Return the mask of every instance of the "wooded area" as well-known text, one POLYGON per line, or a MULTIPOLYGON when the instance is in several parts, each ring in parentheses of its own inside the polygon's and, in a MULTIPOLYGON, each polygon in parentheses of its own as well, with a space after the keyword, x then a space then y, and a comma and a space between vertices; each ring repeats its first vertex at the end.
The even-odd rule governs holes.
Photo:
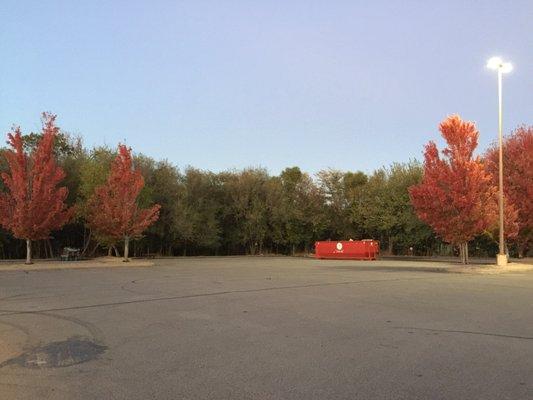
MULTIPOLYGON (((429 226, 417 217, 411 203, 409 188, 422 182, 424 167, 420 162, 394 163, 368 174, 358 171, 323 170, 312 176, 295 166, 284 169, 279 175, 270 175, 266 169, 258 167, 216 173, 189 167, 182 169, 167 161, 159 161, 142 154, 136 154, 127 169, 139 171, 144 179, 144 186, 132 176, 137 191, 127 199, 131 207, 160 212, 140 229, 131 228, 130 256, 165 255, 295 254, 311 251, 315 240, 326 240, 374 238, 380 241, 383 252, 391 254, 435 255, 457 255, 454 246, 444 243, 429 226), (140 232, 149 225, 141 237, 140 232)), ((87 219, 90 214, 97 215, 100 206, 94 203, 95 193, 105 197, 103 186, 110 184, 111 165, 118 159, 116 149, 103 146, 87 149, 80 138, 58 131, 55 137, 54 149, 55 159, 64 172, 62 183, 68 190, 65 200, 66 210, 74 206, 75 214, 67 224, 47 237, 34 237, 33 250, 35 257, 57 257, 64 246, 80 248, 86 257, 113 251, 122 254, 122 246, 94 231, 106 221, 93 224, 87 219)), ((471 236, 470 255, 493 256, 498 251, 494 227, 487 224, 471 236)), ((5 258, 24 258, 27 245, 6 230, 0 230, 0 257, 5 258)), ((531 209, 520 208, 523 215, 520 238, 510 243, 511 254, 526 253, 531 241, 531 209)), ((531 161, 533 129, 524 127, 511 137, 521 137, 523 150, 531 161)), ((24 150, 30 154, 36 150, 44 133, 31 133, 21 136, 24 150)), ((531 168, 522 172, 522 181, 509 172, 516 192, 531 184, 531 168)), ((6 155, 9 151, 2 148, 0 156, 0 171, 9 171, 6 155)), ((0 192, 5 193, 8 189, 2 181, 0 192)), ((119 147, 120 156, 126 147, 119 147)))

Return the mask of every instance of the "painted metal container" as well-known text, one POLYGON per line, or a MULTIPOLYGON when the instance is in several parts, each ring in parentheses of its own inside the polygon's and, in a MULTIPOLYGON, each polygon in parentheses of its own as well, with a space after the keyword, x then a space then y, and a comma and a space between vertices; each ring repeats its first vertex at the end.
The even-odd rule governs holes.
POLYGON ((375 240, 365 239, 366 240, 354 241, 319 241, 315 242, 315 258, 322 259, 348 259, 371 260, 377 259, 379 255, 379 242, 375 240))

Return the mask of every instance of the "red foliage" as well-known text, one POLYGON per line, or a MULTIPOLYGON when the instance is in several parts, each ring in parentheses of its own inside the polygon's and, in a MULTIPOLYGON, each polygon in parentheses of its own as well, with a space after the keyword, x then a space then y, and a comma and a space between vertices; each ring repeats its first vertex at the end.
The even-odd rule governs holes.
POLYGON ((56 163, 53 152, 55 138, 59 131, 55 124, 56 116, 48 113, 42 113, 43 123, 42 138, 34 152, 30 155, 24 154, 22 136, 20 128, 16 127, 8 135, 8 143, 12 149, 5 152, 9 168, 9 173, 2 173, 2 178, 8 191, 0 194, 0 225, 12 232, 15 237, 21 239, 38 240, 48 238, 51 231, 59 229, 70 220, 74 212, 73 208, 68 209, 65 202, 68 192, 67 187, 56 187, 66 177, 64 172, 56 163))
MULTIPOLYGON (((518 232, 517 242, 524 248, 530 246, 533 241, 533 126, 524 126, 517 129, 509 136, 504 139, 503 152, 504 170, 504 193, 509 202, 517 211, 517 218, 518 232)), ((485 153, 485 161, 487 169, 493 177, 494 184, 498 185, 498 146, 494 145, 485 153)))
POLYGON ((466 243, 488 228, 497 219, 497 188, 493 185, 491 176, 485 169, 481 159, 473 154, 477 146, 479 133, 473 123, 461 120, 459 116, 450 116, 438 126, 448 146, 443 150, 441 158, 435 142, 430 142, 426 145, 424 157, 424 177, 420 184, 413 186, 409 189, 411 201, 419 218, 431 226, 434 230, 444 241, 454 244, 462 244, 466 243))
POLYGON ((112 164, 111 171, 106 184, 96 188, 93 196, 89 199, 87 219, 89 225, 101 237, 116 239, 126 238, 138 236, 150 225, 158 219, 160 206, 155 205, 148 209, 140 209, 137 203, 137 198, 144 185, 144 180, 139 170, 134 169, 133 162, 130 149, 123 145, 119 145, 118 154, 112 164))

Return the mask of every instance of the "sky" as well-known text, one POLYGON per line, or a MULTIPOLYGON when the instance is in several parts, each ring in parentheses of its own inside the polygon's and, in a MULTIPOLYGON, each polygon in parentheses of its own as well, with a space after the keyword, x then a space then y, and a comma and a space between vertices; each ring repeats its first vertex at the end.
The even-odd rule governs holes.
POLYGON ((1 0, 0 5, 0 132, 6 134, 14 123, 26 132, 39 130, 41 111, 57 113, 59 126, 70 133, 82 135, 87 146, 125 143, 137 153, 168 160, 181 168, 189 165, 214 171, 261 166, 276 174, 286 167, 296 165, 312 174, 325 168, 370 171, 385 165, 422 158, 423 146, 431 139, 442 145, 437 126, 447 115, 457 114, 476 123, 480 133, 480 153, 497 138, 497 82, 495 72, 485 69, 487 59, 497 54, 514 63, 514 71, 504 76, 504 128, 507 132, 521 124, 533 124, 533 1, 358 1, 314 0, 122 1, 45 1, 1 0))

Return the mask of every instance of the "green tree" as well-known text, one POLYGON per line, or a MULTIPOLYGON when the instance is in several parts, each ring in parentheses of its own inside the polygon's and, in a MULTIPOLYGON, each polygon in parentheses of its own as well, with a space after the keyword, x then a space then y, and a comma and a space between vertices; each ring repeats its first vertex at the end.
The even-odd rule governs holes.
POLYGON ((317 172, 318 185, 324 200, 324 215, 328 223, 324 233, 327 238, 337 240, 347 239, 354 234, 353 226, 350 220, 350 214, 349 203, 346 190, 346 186, 344 181, 345 173, 339 170, 330 169, 317 172))
POLYGON ((109 256, 117 240, 113 238, 94 235, 93 232, 86 223, 87 209, 87 203, 95 191, 96 187, 103 185, 106 181, 106 179, 109 174, 111 163, 116 154, 107 146, 100 146, 92 149, 83 159, 79 168, 80 181, 78 186, 77 195, 77 219, 84 222, 83 247, 82 254, 94 255, 99 243, 108 248, 109 256))
POLYGON ((139 243, 150 253, 157 251, 160 255, 173 255, 175 248, 179 246, 180 242, 180 237, 183 233, 182 221, 180 218, 180 207, 183 200, 184 192, 185 188, 183 182, 183 177, 177 168, 167 161, 161 161, 154 164, 150 164, 151 171, 146 171, 149 163, 145 163, 144 170, 147 193, 149 193, 151 201, 161 205, 160 216, 158 220, 148 229, 146 236, 139 243))
POLYGON ((262 253, 269 233, 269 212, 267 204, 269 176, 266 170, 249 168, 238 172, 226 173, 221 176, 224 187, 225 200, 227 208, 224 216, 225 225, 228 229, 226 239, 230 245, 235 242, 244 248, 247 253, 251 254, 262 253))
POLYGON ((302 173, 298 166, 284 169, 279 177, 272 178, 270 188, 270 197, 277 200, 269 206, 271 213, 271 227, 272 239, 277 248, 281 246, 288 249, 293 256, 298 248, 303 248, 308 251, 311 244, 319 235, 323 228, 324 222, 322 210, 323 200, 318 189, 308 174, 302 173))
POLYGON ((185 255, 189 250, 205 252, 216 252, 220 246, 221 239, 220 235, 221 229, 219 221, 220 205, 219 201, 220 193, 218 179, 217 175, 210 172, 206 172, 193 168, 187 168, 183 176, 183 189, 179 191, 176 205, 173 216, 174 222, 174 231, 176 236, 183 246, 183 254, 185 255))

